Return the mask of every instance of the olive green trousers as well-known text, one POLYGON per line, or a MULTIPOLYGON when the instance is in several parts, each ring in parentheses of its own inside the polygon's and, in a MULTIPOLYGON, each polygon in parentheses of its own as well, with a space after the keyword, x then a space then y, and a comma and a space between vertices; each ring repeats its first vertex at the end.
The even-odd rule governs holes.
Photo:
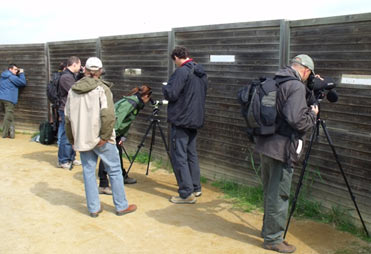
POLYGON ((14 138, 14 109, 15 105, 12 103, 8 101, 2 100, 0 100, 0 104, 3 106, 5 113, 3 121, 3 130, 2 137, 4 138, 9 137, 14 138))
POLYGON ((264 212, 262 232, 262 237, 264 237, 264 242, 268 244, 280 244, 283 240, 283 234, 285 230, 288 210, 291 184, 293 173, 293 168, 287 166, 287 164, 261 154, 261 175, 264 193, 264 212))

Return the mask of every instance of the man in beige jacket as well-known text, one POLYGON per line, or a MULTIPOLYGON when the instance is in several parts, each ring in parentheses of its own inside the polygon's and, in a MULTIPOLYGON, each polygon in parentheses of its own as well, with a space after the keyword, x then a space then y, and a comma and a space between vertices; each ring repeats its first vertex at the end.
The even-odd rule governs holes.
POLYGON ((87 60, 85 67, 85 77, 75 83, 69 91, 65 108, 66 133, 69 140, 76 150, 80 152, 80 156, 82 163, 85 189, 88 209, 91 217, 97 217, 102 210, 100 203, 95 173, 98 156, 102 160, 109 175, 113 194, 113 202, 115 206, 117 215, 122 215, 135 211, 137 207, 133 204, 129 205, 126 199, 118 151, 115 144, 115 133, 114 129, 115 119, 113 97, 110 88, 113 84, 104 80, 100 79, 102 72, 102 63, 100 58, 92 57, 87 60))

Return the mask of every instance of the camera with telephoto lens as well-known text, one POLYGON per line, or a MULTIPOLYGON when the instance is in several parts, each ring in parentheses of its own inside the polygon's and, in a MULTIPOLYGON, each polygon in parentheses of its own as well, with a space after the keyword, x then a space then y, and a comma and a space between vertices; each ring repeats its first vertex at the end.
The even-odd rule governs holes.
POLYGON ((336 84, 332 78, 324 78, 323 80, 319 78, 314 76, 313 73, 309 76, 307 86, 309 90, 306 97, 307 97, 307 104, 308 106, 316 104, 318 105, 322 99, 326 96, 327 100, 332 103, 337 101, 338 100, 338 96, 335 89, 333 89, 337 86, 336 84))

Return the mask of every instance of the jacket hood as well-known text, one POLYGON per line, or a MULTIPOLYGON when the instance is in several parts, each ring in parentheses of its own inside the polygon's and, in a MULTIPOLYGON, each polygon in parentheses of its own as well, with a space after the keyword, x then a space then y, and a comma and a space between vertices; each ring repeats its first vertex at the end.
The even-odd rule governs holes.
POLYGON ((88 93, 89 92, 97 87, 102 84, 102 83, 106 85, 110 88, 113 86, 113 83, 100 79, 96 79, 89 77, 84 77, 73 85, 71 89, 78 94, 88 93))
POLYGON ((2 78, 6 79, 10 77, 12 75, 13 75, 9 70, 5 70, 7 71, 4 71, 1 75, 2 78))
POLYGON ((187 63, 186 66, 191 69, 194 68, 194 74, 199 77, 201 78, 206 75, 206 74, 202 65, 200 64, 198 64, 192 61, 192 62, 187 63))
POLYGON ((295 70, 290 67, 285 67, 287 68, 281 69, 278 71, 277 71, 275 75, 279 78, 291 77, 295 77, 296 78, 300 81, 301 80, 300 76, 295 70))

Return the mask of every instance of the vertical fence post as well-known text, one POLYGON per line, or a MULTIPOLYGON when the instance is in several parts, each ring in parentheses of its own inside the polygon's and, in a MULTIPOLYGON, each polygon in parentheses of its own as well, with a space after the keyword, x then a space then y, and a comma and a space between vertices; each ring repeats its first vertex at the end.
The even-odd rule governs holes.
POLYGON ((96 43, 96 57, 97 57, 102 60, 101 57, 101 38, 99 38, 101 37, 97 38, 96 43))
POLYGON ((288 65, 289 54, 290 42, 290 31, 289 22, 286 20, 281 20, 280 29, 280 41, 279 58, 279 62, 280 68, 283 68, 288 65))
POLYGON ((168 33, 168 77, 169 79, 174 70, 174 64, 170 56, 171 53, 174 48, 175 44, 175 33, 173 29, 168 33))
MULTIPOLYGON (((45 82, 46 86, 45 88, 45 92, 46 94, 47 85, 49 84, 50 80, 51 73, 50 58, 49 44, 48 42, 44 44, 44 53, 45 69, 46 73, 45 82)), ((46 95, 47 105, 47 112, 48 116, 47 117, 49 122, 50 122, 52 118, 52 114, 50 110, 50 103, 47 96, 46 95)))

